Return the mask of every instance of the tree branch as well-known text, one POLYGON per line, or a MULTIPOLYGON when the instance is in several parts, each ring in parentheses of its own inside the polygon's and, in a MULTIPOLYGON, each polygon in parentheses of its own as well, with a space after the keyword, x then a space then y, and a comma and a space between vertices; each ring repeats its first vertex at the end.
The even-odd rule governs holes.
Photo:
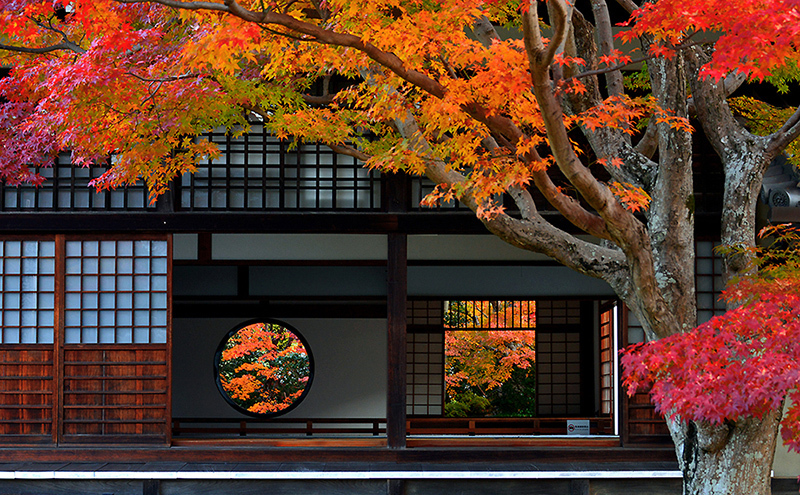
POLYGON ((629 264, 631 282, 635 295, 634 300, 637 304, 637 314, 642 317, 646 330, 655 336, 662 337, 681 331, 683 328, 663 296, 658 283, 650 238, 643 224, 619 203, 608 188, 596 179, 575 154, 564 123, 563 110, 553 91, 549 75, 549 64, 543 64, 548 58, 549 46, 563 37, 564 21, 551 18, 555 31, 547 50, 543 46, 535 13, 536 1, 531 1, 529 10, 522 17, 523 36, 535 95, 544 121, 551 150, 559 168, 587 202, 600 214, 613 241, 622 249, 629 264))
POLYGON ((119 3, 131 4, 144 3, 158 3, 172 8, 186 10, 208 10, 226 12, 230 12, 229 8, 226 5, 214 2, 200 1, 193 1, 185 2, 178 0, 113 0, 119 3))
MULTIPOLYGON (((174 0, 117 0, 128 3, 151 2, 179 8, 189 4, 194 9, 202 9, 211 4, 213 9, 226 11, 248 22, 279 25, 308 37, 308 41, 345 47, 351 47, 364 53, 374 61, 411 84, 441 100, 446 94, 446 88, 439 82, 416 70, 407 68, 402 60, 393 53, 384 51, 352 34, 331 31, 288 15, 270 11, 258 12, 249 11, 233 0, 225 0, 225 5, 203 2, 192 2, 186 3, 174 0)), ((588 233, 603 238, 609 237, 601 219, 583 208, 578 202, 560 192, 544 171, 534 173, 534 182, 542 191, 549 202, 570 221, 588 233)), ((486 108, 475 102, 468 102, 462 105, 462 110, 477 121, 487 126, 495 136, 501 137, 513 147, 524 135, 510 118, 488 112, 486 108)), ((461 180, 457 178, 444 176, 442 180, 446 183, 461 180)), ((565 10, 563 5, 558 10, 564 14, 565 10)), ((536 155, 532 160, 540 160, 536 155)))
POLYGON ((58 44, 45 47, 35 48, 21 47, 3 44, 0 44, 0 50, 3 50, 13 52, 31 54, 45 54, 60 51, 70 51, 81 55, 87 51, 74 43, 67 41, 58 44))
POLYGON ((651 159, 658 147, 657 132, 657 126, 654 119, 651 118, 643 135, 635 147, 635 151, 651 159))
POLYGON ((632 13, 636 10, 640 8, 639 7, 633 0, 616 0, 619 5, 625 9, 628 13, 632 13))
POLYGON ((710 142, 719 156, 725 161, 727 156, 735 152, 735 143, 741 143, 755 137, 742 124, 737 121, 729 107, 726 100, 727 95, 723 84, 699 77, 699 69, 710 60, 710 53, 699 47, 688 51, 686 55, 692 71, 692 76, 690 81, 692 88, 692 99, 696 113, 710 142))
MULTIPOLYGON (((631 229, 638 220, 618 203, 611 192, 596 180, 576 155, 564 124, 562 108, 552 90, 549 74, 550 47, 554 44, 552 40, 546 49, 539 36, 538 19, 535 15, 535 0, 523 17, 523 33, 535 95, 542 114, 552 152, 560 169, 570 182, 595 210, 602 216, 606 223, 627 224, 631 229)), ((563 20, 551 19, 554 25, 565 30, 566 24, 563 20)), ((629 234, 621 232, 622 237, 613 240, 621 245, 628 243, 625 239, 629 234)), ((552 39, 563 39, 563 33, 555 32, 552 39)), ((566 14, 566 9, 554 9, 554 13, 566 14)), ((558 3, 560 0, 550 0, 558 3)))
POLYGON ((780 129, 771 135, 767 136, 768 142, 767 150, 773 157, 778 155, 790 143, 800 135, 800 108, 799 106, 790 118, 784 123, 780 129))
POLYGON ((373 156, 360 151, 353 147, 348 145, 335 144, 331 144, 325 143, 329 148, 336 153, 353 157, 363 162, 367 161, 373 156))
MULTIPOLYGON (((601 54, 609 56, 614 48, 613 36, 609 11, 605 0, 591 0, 592 9, 594 15, 599 47, 601 54)), ((609 96, 618 96, 624 94, 623 78, 620 71, 612 71, 607 74, 606 79, 608 92, 609 96)))
MULTIPOLYGON (((567 82, 572 79, 578 79, 587 77, 607 74, 620 71, 627 66, 649 61, 657 58, 656 56, 648 55, 633 59, 629 62, 617 64, 616 65, 600 69, 597 69, 586 71, 576 74, 565 80, 567 82)), ((687 43, 684 43, 672 48, 676 51, 687 49, 705 44, 707 42, 689 42, 687 37, 687 43)))

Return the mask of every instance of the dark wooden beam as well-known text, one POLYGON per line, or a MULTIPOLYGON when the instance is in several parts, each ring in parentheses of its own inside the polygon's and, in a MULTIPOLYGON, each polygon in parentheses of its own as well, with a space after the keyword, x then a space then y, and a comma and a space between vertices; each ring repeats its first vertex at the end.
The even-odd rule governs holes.
POLYGON ((407 234, 394 233, 388 235, 388 249, 387 270, 388 274, 387 301, 387 324, 388 330, 387 347, 388 357, 387 361, 388 377, 387 400, 387 436, 388 446, 392 449, 404 449, 406 445, 406 310, 407 288, 407 234))
POLYGON ((318 302, 287 302, 264 300, 243 301, 229 300, 217 301, 200 300, 196 301, 176 301, 174 305, 173 314, 175 318, 262 318, 266 315, 275 317, 288 318, 385 318, 387 309, 386 304, 382 302, 364 302, 352 304, 325 304, 318 302))
POLYGON ((774 207, 770 209, 769 218, 772 223, 800 223, 800 207, 774 207))
MULTIPOLYGON (((480 221, 470 212, 318 212, 220 212, 198 213, 189 212, 167 213, 149 211, 145 212, 8 212, 0 213, 0 233, 12 234, 45 232, 49 233, 150 232, 189 233, 205 232, 226 233, 366 233, 375 234, 397 232, 409 234, 489 234, 480 221)), ((698 213, 695 218, 696 233, 704 235, 719 235, 719 215, 698 213)), ((578 234, 578 230, 555 212, 541 212, 551 224, 568 232, 578 234)), ((774 218, 783 219, 786 215, 782 210, 800 210, 800 208, 786 208, 773 214, 774 218)))

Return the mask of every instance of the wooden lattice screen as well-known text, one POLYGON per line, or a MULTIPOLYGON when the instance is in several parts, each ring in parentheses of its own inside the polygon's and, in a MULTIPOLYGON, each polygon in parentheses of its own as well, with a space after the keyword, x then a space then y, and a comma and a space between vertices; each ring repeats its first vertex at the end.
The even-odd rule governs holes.
POLYGON ((0 443, 49 443, 53 441, 53 410, 54 406, 53 369, 53 349, 32 345, 5 345, 0 348, 0 443))
POLYGON ((600 415, 614 415, 614 381, 615 377, 614 368, 614 321, 613 317, 614 313, 614 304, 601 305, 600 322, 600 415))
POLYGON ((52 236, 43 239, 0 238, 0 282, 3 288, 0 303, 0 444, 149 443, 167 443, 170 437, 169 308, 170 248, 167 236, 144 238, 134 236, 81 238, 52 236))
POLYGON ((85 442, 126 442, 133 436, 136 442, 163 442, 168 425, 167 406, 168 397, 167 350, 166 345, 127 346, 118 345, 114 346, 100 346, 66 347, 64 353, 63 428, 63 441, 68 443, 85 442))

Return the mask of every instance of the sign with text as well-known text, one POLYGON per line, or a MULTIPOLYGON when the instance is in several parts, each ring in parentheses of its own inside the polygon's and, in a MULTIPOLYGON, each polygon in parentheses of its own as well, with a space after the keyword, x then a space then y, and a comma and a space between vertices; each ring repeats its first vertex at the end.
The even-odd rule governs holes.
POLYGON ((567 420, 567 435, 590 435, 590 420, 567 420))

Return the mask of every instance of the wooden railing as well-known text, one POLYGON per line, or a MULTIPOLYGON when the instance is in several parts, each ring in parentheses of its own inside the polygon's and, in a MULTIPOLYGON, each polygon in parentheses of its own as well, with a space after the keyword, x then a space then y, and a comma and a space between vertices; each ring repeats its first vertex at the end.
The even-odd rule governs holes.
POLYGON ((382 418, 318 418, 314 419, 302 418, 249 418, 245 419, 231 418, 173 418, 172 437, 229 437, 280 436, 310 436, 333 435, 379 436, 386 434, 386 420, 382 418))
POLYGON ((485 435, 529 435, 533 436, 550 435, 567 435, 567 421, 575 419, 588 419, 590 423, 590 435, 613 435, 613 418, 557 418, 549 417, 547 418, 412 418, 407 421, 407 434, 412 435, 466 435, 470 436, 485 435))
MULTIPOLYGON (((314 436, 380 436, 386 434, 386 420, 382 418, 248 418, 244 419, 230 418, 174 418, 172 422, 173 428, 172 432, 173 438, 208 438, 314 436)), ((412 418, 407 421, 407 431, 409 435, 460 435, 465 436, 490 435, 567 435, 567 420, 575 418, 412 418)), ((613 422, 611 418, 582 418, 590 420, 590 435, 613 435, 613 422)))

